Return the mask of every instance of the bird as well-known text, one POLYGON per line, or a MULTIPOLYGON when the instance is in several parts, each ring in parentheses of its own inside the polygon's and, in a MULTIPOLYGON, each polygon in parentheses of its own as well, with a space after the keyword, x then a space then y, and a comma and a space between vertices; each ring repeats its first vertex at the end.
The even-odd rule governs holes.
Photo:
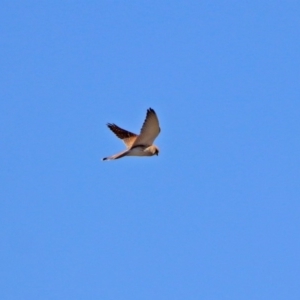
POLYGON ((102 159, 103 161, 108 160, 112 160, 119 159, 126 156, 151 156, 159 154, 159 148, 155 145, 153 143, 156 138, 159 134, 161 130, 159 124, 158 118, 155 112, 152 108, 147 109, 146 117, 143 124, 139 135, 123 129, 112 123, 107 123, 108 128, 119 138, 123 141, 127 149, 119 153, 106 157, 102 159))

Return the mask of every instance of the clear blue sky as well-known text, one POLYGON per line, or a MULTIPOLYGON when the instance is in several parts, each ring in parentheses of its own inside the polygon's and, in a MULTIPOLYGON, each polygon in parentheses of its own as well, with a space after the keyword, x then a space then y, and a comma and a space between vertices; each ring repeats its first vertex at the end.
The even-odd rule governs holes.
POLYGON ((2 1, 0 15, 1 48, 0 95, 0 247, 0 300, 95 299, 107 300, 198 299, 281 299, 300 300, 300 82, 300 1, 2 1), (128 158, 102 163, 101 158, 122 150, 125 146, 105 127, 108 121, 138 134, 148 107, 154 108, 159 117, 162 131, 156 142, 160 149, 159 157, 143 158, 128 158))

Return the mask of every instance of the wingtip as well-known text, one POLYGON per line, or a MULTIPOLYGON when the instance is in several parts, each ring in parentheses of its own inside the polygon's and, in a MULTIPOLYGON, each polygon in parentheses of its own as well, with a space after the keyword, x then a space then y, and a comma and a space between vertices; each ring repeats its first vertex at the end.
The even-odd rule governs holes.
POLYGON ((147 111, 149 113, 155 113, 154 108, 153 110, 150 106, 147 111))

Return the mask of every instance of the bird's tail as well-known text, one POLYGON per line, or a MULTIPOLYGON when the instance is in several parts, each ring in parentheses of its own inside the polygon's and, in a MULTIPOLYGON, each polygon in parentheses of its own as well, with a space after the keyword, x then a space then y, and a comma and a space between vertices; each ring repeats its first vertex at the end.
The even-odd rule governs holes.
POLYGON ((106 157, 102 159, 103 161, 106 160, 113 160, 121 158, 127 155, 128 151, 129 150, 126 150, 122 152, 108 157, 106 157))

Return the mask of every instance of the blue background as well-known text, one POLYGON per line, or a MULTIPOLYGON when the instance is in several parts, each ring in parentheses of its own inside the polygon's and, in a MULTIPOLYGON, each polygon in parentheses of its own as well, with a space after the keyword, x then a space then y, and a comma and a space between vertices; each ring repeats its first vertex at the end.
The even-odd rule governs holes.
POLYGON ((0 63, 0 178, 1 182, 0 223, 0 294, 1 299, 288 299, 300 299, 300 203, 300 139, 299 115, 300 111, 300 5, 298 1, 2 1, 0 14, 1 34, 0 63), (111 122, 138 134, 149 106, 157 112, 162 130, 156 142, 161 151, 159 157, 143 158, 128 158, 102 163, 101 158, 122 151, 125 147, 108 129, 105 124, 111 122))

